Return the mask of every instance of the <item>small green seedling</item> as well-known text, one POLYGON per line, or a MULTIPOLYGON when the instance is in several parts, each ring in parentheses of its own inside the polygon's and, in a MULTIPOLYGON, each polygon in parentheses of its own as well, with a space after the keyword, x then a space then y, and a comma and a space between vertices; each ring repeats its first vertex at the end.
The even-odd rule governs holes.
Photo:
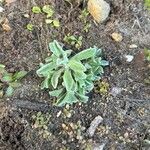
POLYGON ((33 26, 34 28, 33 24, 29 23, 31 24, 27 24, 27 28, 29 31, 33 31, 33 26))
POLYGON ((49 19, 47 19, 45 20, 46 24, 50 24, 52 27, 56 27, 56 28, 60 27, 60 23, 58 19, 53 19, 55 20, 49 19))
POLYGON ((150 0, 145 0, 144 3, 145 7, 149 10, 150 10, 150 0))
POLYGON ((34 122, 32 126, 34 128, 39 130, 39 134, 43 136, 41 137, 48 139, 51 134, 48 130, 48 126, 50 119, 51 115, 47 113, 48 114, 43 114, 40 112, 36 113, 38 114, 32 116, 32 118, 34 122))
POLYGON ((89 32, 90 27, 91 29, 91 24, 90 23, 86 23, 86 24, 83 29, 83 31, 87 32, 85 33, 89 32))
POLYGON ((4 88, 6 85, 6 91, 5 93, 7 97, 12 96, 13 93, 15 88, 19 87, 20 86, 21 86, 20 80, 28 73, 25 71, 20 71, 13 74, 14 73, 9 73, 5 70, 5 66, 1 64, 0 65, 0 92, 2 97, 4 94, 4 88))
POLYGON ((47 14, 47 18, 49 18, 53 16, 54 12, 53 8, 49 5, 45 5, 44 7, 43 5, 42 11, 47 14))
POLYGON ((32 7, 32 12, 36 14, 38 14, 42 12, 40 7, 39 6, 36 6, 32 7))
POLYGON ((145 57, 147 61, 150 61, 150 49, 145 48, 144 51, 145 57))
POLYGON ((81 36, 78 37, 73 35, 68 34, 68 35, 65 36, 64 39, 65 42, 73 46, 76 46, 74 47, 78 49, 81 48, 82 44, 82 41, 83 37, 81 36))
POLYGON ((81 15, 79 15, 79 18, 84 22, 82 23, 87 23, 87 18, 89 14, 88 10, 85 8, 86 9, 82 10, 81 15))
POLYGON ((50 52, 51 50, 52 54, 51 56, 45 59, 45 64, 42 63, 37 71, 38 76, 44 78, 44 80, 42 83, 41 88, 43 89, 45 88, 50 90, 49 94, 57 98, 56 106, 63 106, 66 104, 72 104, 78 102, 87 102, 88 98, 89 97, 85 95, 88 93, 93 89, 94 85, 93 81, 99 80, 104 72, 103 67, 108 65, 108 61, 102 60, 101 55, 101 50, 96 47, 91 48, 84 50, 73 56, 72 55, 72 50, 63 50, 62 46, 56 41, 54 41, 49 44, 50 52))

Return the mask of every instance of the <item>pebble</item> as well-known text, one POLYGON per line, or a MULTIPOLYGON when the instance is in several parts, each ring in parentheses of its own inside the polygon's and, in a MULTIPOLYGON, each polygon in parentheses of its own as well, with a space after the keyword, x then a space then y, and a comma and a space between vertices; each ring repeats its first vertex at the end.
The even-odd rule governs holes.
POLYGON ((125 55, 126 61, 128 62, 132 62, 132 61, 134 57, 133 55, 125 55))
POLYGON ((5 9, 0 6, 0 12, 1 14, 4 10, 5 9))
POLYGON ((137 48, 139 47, 135 44, 130 44, 132 45, 129 45, 130 50, 131 49, 137 48))
POLYGON ((96 130, 96 129, 98 126, 103 120, 104 119, 100 116, 96 116, 98 117, 95 117, 93 121, 91 122, 90 126, 87 131, 88 134, 91 138, 93 136, 96 130))
POLYGON ((118 87, 113 87, 110 92, 110 94, 114 96, 114 97, 121 93, 122 89, 118 87))
POLYGON ((94 146, 93 145, 93 150, 103 150, 106 144, 104 143, 105 144, 100 144, 102 145, 98 144, 94 146))
POLYGON ((119 33, 114 32, 114 33, 111 34, 112 39, 117 42, 121 42, 123 39, 122 35, 119 33))
POLYGON ((62 111, 59 111, 57 114, 57 118, 61 115, 62 111))
POLYGON ((109 15, 110 11, 110 6, 106 1, 102 0, 89 0, 88 3, 88 10, 93 17, 95 21, 99 23, 105 21, 109 15))

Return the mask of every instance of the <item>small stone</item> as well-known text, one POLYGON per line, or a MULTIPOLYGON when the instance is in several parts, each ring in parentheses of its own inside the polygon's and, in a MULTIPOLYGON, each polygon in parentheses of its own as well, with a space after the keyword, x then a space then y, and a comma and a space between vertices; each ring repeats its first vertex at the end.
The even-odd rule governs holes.
POLYGON ((95 119, 91 122, 90 126, 87 131, 87 132, 91 138, 93 136, 96 130, 96 129, 98 126, 103 120, 104 119, 100 116, 99 116, 95 117, 95 119))
POLYGON ((118 87, 113 87, 110 92, 110 94, 114 96, 114 97, 121 93, 122 89, 118 87))
POLYGON ((129 134, 126 132, 124 135, 125 138, 128 138, 129 134))
POLYGON ((105 21, 108 16, 110 12, 110 6, 106 1, 102 0, 89 0, 88 3, 88 10, 93 17, 95 21, 99 23, 105 21))
POLYGON ((101 145, 99 144, 97 144, 93 146, 93 150, 103 150, 106 144, 105 143, 101 145))
POLYGON ((116 41, 117 42, 121 42, 123 39, 122 35, 119 33, 114 32, 114 33, 111 34, 112 39, 116 41))
POLYGON ((128 48, 133 49, 139 47, 135 44, 132 44, 128 46, 130 47, 128 48))
POLYGON ((4 10, 5 9, 0 6, 0 12, 1 14, 4 10))
POLYGON ((61 115, 62 111, 59 111, 57 114, 57 118, 61 115))
POLYGON ((126 61, 128 62, 132 62, 132 61, 134 57, 135 56, 129 55, 125 55, 126 61))
POLYGON ((29 14, 25 14, 23 15, 25 18, 29 18, 30 17, 29 14))

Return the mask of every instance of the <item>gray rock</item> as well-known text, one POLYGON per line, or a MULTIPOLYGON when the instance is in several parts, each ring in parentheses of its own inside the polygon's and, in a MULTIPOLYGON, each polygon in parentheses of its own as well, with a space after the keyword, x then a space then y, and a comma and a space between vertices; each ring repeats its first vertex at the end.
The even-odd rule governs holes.
POLYGON ((91 138, 93 136, 96 130, 96 129, 98 126, 103 120, 104 119, 100 116, 99 116, 95 117, 95 119, 91 122, 90 126, 87 131, 88 134, 91 138))

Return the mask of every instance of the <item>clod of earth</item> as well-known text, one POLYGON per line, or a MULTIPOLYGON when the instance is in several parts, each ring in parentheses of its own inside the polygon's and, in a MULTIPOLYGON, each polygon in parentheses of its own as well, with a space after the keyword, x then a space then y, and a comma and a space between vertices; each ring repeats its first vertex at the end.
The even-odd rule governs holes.
POLYGON ((102 0, 89 0, 88 3, 88 10, 93 17, 95 21, 99 23, 105 21, 107 18, 110 12, 110 6, 106 1, 102 0))

